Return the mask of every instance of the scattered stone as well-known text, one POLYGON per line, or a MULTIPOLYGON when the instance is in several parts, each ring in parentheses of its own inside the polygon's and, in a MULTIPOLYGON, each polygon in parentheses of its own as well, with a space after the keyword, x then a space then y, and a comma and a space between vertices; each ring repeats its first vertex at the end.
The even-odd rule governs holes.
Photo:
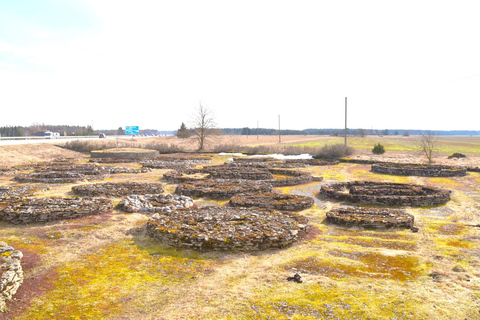
POLYGON ((285 211, 301 211, 309 208, 314 205, 314 200, 310 197, 296 195, 284 194, 273 192, 268 193, 254 194, 238 194, 232 197, 229 202, 230 206, 235 207, 255 207, 285 211))
POLYGON ((171 194, 163 195, 164 194, 155 195, 149 194, 151 195, 133 195, 129 196, 124 199, 118 204, 118 208, 123 211, 130 213, 136 212, 145 213, 170 212, 176 211, 177 209, 184 208, 188 208, 193 206, 193 201, 190 197, 179 195, 175 195, 171 194))
POLYGON ((325 185, 321 187, 319 195, 335 200, 356 203, 378 205, 407 206, 433 206, 447 203, 450 199, 451 191, 438 188, 407 184, 379 182, 365 181, 353 181, 355 182, 338 183, 329 185, 325 185))
POLYGON ((0 242, 0 308, 0 312, 6 312, 6 301, 11 299, 23 282, 24 278, 24 273, 20 263, 23 256, 22 252, 19 251, 8 245, 4 242, 0 242))
POLYGON ((271 210, 221 207, 203 207, 199 208, 180 209, 175 212, 160 214, 154 214, 149 220, 146 227, 148 235, 170 246, 205 251, 255 251, 273 248, 282 248, 293 243, 298 238, 299 234, 306 231, 309 219, 299 215, 271 210))
POLYGON ((410 227, 410 229, 413 233, 417 233, 419 230, 419 228, 415 227, 411 226, 413 227, 410 227))
POLYGON ((368 229, 379 229, 402 228, 408 228, 412 230, 414 222, 414 216, 405 212, 404 210, 381 208, 351 207, 344 206, 330 211, 326 213, 327 222, 348 227, 359 226, 368 229))
POLYGON ((97 184, 81 185, 72 187, 72 192, 78 195, 95 197, 99 196, 110 197, 121 197, 129 195, 154 194, 159 194, 164 192, 164 185, 157 183, 126 182, 122 183, 109 183, 97 184))
POLYGON ((69 198, 52 197, 48 198, 36 198, 19 200, 14 203, 8 203, 5 207, 0 210, 0 220, 15 224, 42 223, 59 220, 72 219, 92 215, 97 215, 112 210, 112 205, 109 200, 101 198, 69 198))

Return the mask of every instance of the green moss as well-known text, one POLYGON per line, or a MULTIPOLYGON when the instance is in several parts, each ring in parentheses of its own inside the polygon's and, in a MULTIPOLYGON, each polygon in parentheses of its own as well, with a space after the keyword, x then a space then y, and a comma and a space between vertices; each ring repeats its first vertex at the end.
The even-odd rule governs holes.
POLYGON ((46 319, 70 319, 74 314, 74 318, 93 319, 99 319, 119 313, 123 311, 123 301, 127 301, 140 292, 143 284, 154 283, 158 285, 172 285, 176 283, 188 281, 197 274, 205 271, 210 265, 209 261, 172 256, 167 254, 153 256, 129 242, 120 242, 103 248, 85 256, 80 260, 64 264, 58 268, 58 277, 54 283, 54 289, 46 293, 47 297, 42 298, 32 305, 25 318, 46 319))

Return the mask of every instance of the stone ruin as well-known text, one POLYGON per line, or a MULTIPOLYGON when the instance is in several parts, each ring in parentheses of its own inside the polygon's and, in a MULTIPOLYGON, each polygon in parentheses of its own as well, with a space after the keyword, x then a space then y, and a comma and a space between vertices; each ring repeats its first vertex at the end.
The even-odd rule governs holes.
POLYGON ((123 199, 118 205, 118 209, 130 213, 138 212, 139 213, 152 213, 165 212, 169 213, 181 208, 188 208, 193 206, 193 200, 189 197, 186 196, 169 194, 165 195, 161 194, 155 195, 151 194, 149 195, 130 195, 123 199))
POLYGON ((431 206, 444 204, 450 201, 450 197, 451 191, 438 188, 408 184, 379 182, 363 181, 355 181, 326 185, 321 187, 319 195, 338 201, 346 201, 352 203, 379 205, 404 206, 431 206))
POLYGON ((4 242, 0 242, 0 312, 6 312, 6 301, 11 299, 23 282, 24 278, 24 273, 20 261, 24 255, 19 251, 8 245, 4 242))
POLYGON ((158 158, 144 160, 139 162, 144 167, 155 169, 168 169, 181 170, 193 168, 199 164, 211 163, 211 158, 205 157, 169 157, 165 156, 163 157, 156 157, 158 158))
POLYGON ((361 227, 367 229, 379 229, 402 228, 412 228, 414 223, 414 216, 402 210, 397 209, 381 208, 355 207, 345 206, 330 211, 326 213, 326 221, 335 224, 347 227, 361 227))
POLYGON ((60 163, 58 164, 44 165, 37 167, 34 172, 26 174, 19 174, 14 177, 14 180, 25 183, 73 183, 81 181, 101 180, 110 177, 110 172, 107 168, 93 164, 82 164, 60 163))
POLYGON ((33 196, 41 192, 48 190, 48 188, 42 188, 30 186, 0 186, 0 201, 4 202, 5 201, 14 200, 26 197, 33 196))
POLYGON ((254 194, 239 194, 235 195, 230 199, 229 204, 232 207, 255 207, 283 211, 301 211, 309 208, 314 205, 314 201, 311 197, 296 195, 284 194, 273 192, 268 193, 254 194))
POLYGON ((463 176, 467 175, 467 168, 443 165, 433 165, 398 163, 379 163, 371 165, 371 172, 386 174, 408 176, 439 177, 446 177, 463 176))
POLYGON ((190 169, 165 173, 162 177, 166 180, 175 183, 181 183, 185 182, 192 183, 204 179, 213 179, 230 180, 234 179, 247 180, 254 180, 270 184, 274 187, 280 187, 291 186, 308 183, 316 181, 322 181, 323 177, 313 177, 308 173, 292 170, 275 168, 253 167, 224 164, 216 166, 206 166, 202 168, 190 169))
POLYGON ((152 183, 130 182, 125 182, 121 183, 113 183, 93 184, 81 185, 72 187, 72 192, 77 195, 95 197, 99 196, 108 197, 123 197, 129 195, 159 194, 164 192, 164 186, 159 183, 152 183))
POLYGON ((163 214, 155 214, 151 217, 146 226, 147 233, 152 237, 166 244, 174 247, 185 248, 202 251, 253 251, 282 248, 293 243, 301 233, 307 231, 308 219, 299 215, 271 210, 243 208, 213 207, 203 207, 195 209, 182 209, 175 212, 163 214))
POLYGON ((215 199, 229 199, 234 195, 240 193, 260 193, 271 192, 273 189, 271 185, 265 182, 248 180, 234 179, 233 180, 217 179, 212 180, 208 179, 209 180, 203 180, 191 182, 185 182, 178 185, 175 191, 176 194, 184 195, 194 197, 205 197, 215 199))
POLYGON ((51 197, 47 198, 41 198, 23 199, 8 203, 4 207, 0 209, 0 221, 16 224, 43 223, 53 221, 71 219, 92 215, 98 215, 109 211, 113 209, 111 202, 109 200, 101 198, 90 198, 86 197, 82 198, 72 198, 51 197))
POLYGON ((135 148, 112 148, 114 149, 95 150, 90 152, 91 158, 107 158, 130 159, 138 159, 151 158, 155 157, 159 155, 159 151, 155 150, 135 148))

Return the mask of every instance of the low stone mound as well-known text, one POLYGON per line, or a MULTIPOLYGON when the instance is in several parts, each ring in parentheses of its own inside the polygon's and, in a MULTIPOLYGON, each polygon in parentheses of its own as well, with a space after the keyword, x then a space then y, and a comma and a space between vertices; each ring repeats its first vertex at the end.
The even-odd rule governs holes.
POLYGON ((190 182, 185 182, 181 184, 176 188, 175 193, 178 194, 194 197, 205 197, 215 199, 229 199, 234 195, 240 193, 260 193, 271 192, 273 189, 271 185, 264 182, 249 180, 239 180, 209 179, 207 180, 202 180, 190 182))
POLYGON ((158 156, 159 154, 158 150, 143 149, 137 148, 112 148, 114 149, 95 150, 90 152, 91 158, 108 158, 131 159, 139 159, 150 158, 158 156))
POLYGON ((326 213, 327 222, 348 227, 360 227, 368 229, 379 229, 402 228, 409 228, 413 227, 414 221, 414 216, 405 212, 404 210, 381 208, 349 207, 342 207, 340 208, 334 209, 326 213))
POLYGON ((450 200, 451 191, 438 188, 409 184, 390 183, 363 181, 356 181, 352 182, 340 183, 322 186, 319 194, 333 200, 355 203, 379 205, 406 206, 430 206, 444 204, 450 200))
POLYGON ((238 194, 232 197, 229 202, 230 206, 235 207, 255 207, 275 210, 288 211, 301 211, 309 208, 314 205, 314 200, 310 197, 297 195, 283 194, 272 192, 271 193, 253 194, 238 194))
POLYGON ((163 185, 158 183, 123 182, 125 183, 107 183, 99 184, 81 185, 72 187, 73 193, 83 196, 88 196, 95 197, 99 196, 110 197, 121 197, 134 194, 138 195, 151 194, 158 194, 163 193, 165 189, 163 185))
POLYGON ((0 212, 0 220, 11 223, 16 224, 43 223, 53 221, 71 219, 92 215, 96 215, 104 213, 113 209, 110 201, 102 198, 69 198, 51 197, 49 198, 41 198, 23 199, 16 202, 7 204, 0 212))
POLYGON ((165 195, 161 194, 157 195, 150 194, 152 195, 132 195, 127 197, 120 202, 118 206, 119 209, 126 212, 131 213, 135 212, 144 213, 171 212, 181 208, 188 208, 193 206, 193 200, 189 197, 186 196, 169 194, 165 195))
POLYGON ((5 201, 14 200, 26 197, 33 196, 40 192, 42 192, 48 190, 48 188, 42 188, 30 186, 0 186, 0 201, 5 201))
POLYGON ((182 209, 175 212, 164 214, 156 214, 151 217, 146 226, 147 231, 150 236, 174 247, 185 248, 203 251, 255 251, 273 248, 282 248, 291 244, 297 239, 300 233, 307 231, 308 219, 299 215, 271 210, 221 207, 203 207, 195 209, 182 209))
POLYGON ((23 282, 24 278, 24 273, 20 261, 24 255, 19 251, 8 245, 4 242, 0 242, 0 312, 6 312, 6 301, 11 299, 23 282))
POLYGON ((448 159, 455 159, 466 158, 466 155, 461 153, 454 153, 450 155, 449 154, 448 159))
POLYGON ((467 170, 466 168, 443 165, 433 165, 415 164, 393 163, 379 163, 375 164, 372 164, 371 171, 377 173, 396 175, 409 176, 439 177, 446 177, 463 176, 467 175, 467 170))
POLYGON ((33 173, 15 175, 14 180, 25 183, 72 183, 82 181, 102 180, 107 178, 110 176, 110 172, 107 168, 93 164, 80 164, 64 163, 66 164, 58 163, 60 164, 46 165, 40 165, 33 173))

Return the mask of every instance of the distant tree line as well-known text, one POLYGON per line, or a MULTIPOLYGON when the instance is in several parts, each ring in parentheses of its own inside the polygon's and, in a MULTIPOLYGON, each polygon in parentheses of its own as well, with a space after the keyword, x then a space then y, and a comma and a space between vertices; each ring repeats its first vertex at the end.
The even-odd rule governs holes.
POLYGON ((66 135, 69 136, 81 136, 94 135, 98 133, 90 126, 81 126, 59 125, 34 124, 30 126, 8 126, 0 127, 0 133, 2 137, 15 137, 30 136, 43 135, 46 131, 57 132, 62 136, 66 135))

